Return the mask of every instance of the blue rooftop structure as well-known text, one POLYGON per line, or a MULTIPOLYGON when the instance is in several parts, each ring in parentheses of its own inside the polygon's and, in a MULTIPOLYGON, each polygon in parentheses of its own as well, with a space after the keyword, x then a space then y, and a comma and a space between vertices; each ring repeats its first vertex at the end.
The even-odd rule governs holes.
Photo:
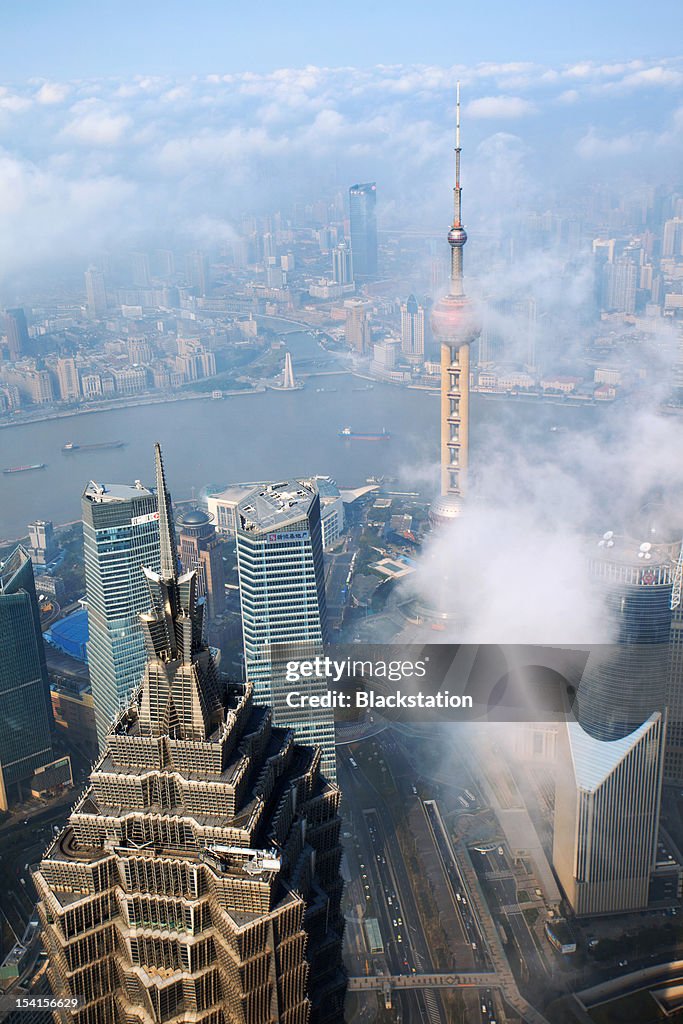
POLYGON ((88 621, 86 609, 79 609, 68 616, 58 621, 47 631, 43 634, 46 641, 58 649, 82 662, 87 663, 86 645, 88 640, 88 621))

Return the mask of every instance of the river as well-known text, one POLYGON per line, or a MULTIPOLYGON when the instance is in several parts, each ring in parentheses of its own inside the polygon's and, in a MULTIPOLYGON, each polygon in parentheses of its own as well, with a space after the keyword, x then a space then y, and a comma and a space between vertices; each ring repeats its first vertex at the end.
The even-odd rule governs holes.
MULTIPOLYGON (((25 424, 0 431, 0 467, 46 462, 46 470, 0 476, 0 539, 25 536, 27 524, 34 519, 51 519, 56 525, 80 518, 80 495, 87 482, 153 482, 153 443, 158 439, 163 446, 169 486, 175 498, 187 498, 209 485, 225 485, 242 480, 274 479, 294 475, 330 474, 342 486, 359 486, 370 476, 385 475, 396 478, 396 490, 431 490, 437 479, 439 400, 435 395, 379 383, 366 391, 367 382, 347 373, 307 378, 304 389, 229 396, 219 401, 208 398, 79 414, 71 417, 25 424), (126 448, 65 455, 60 448, 67 442, 86 443, 123 440, 126 448), (356 431, 390 431, 391 440, 378 442, 344 441, 336 435, 346 424, 356 431)), ((513 432, 521 445, 529 438, 553 437, 549 428, 556 423, 571 429, 591 429, 604 411, 552 405, 497 401, 472 396, 472 459, 485 458, 487 448, 513 432)), ((287 336, 295 371, 323 369, 326 358, 310 335, 298 332, 287 336)))

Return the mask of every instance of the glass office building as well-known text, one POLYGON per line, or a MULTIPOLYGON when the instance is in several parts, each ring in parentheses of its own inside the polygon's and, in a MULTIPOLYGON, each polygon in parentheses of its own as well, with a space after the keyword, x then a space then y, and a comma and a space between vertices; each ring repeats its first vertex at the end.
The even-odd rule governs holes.
POLYGON ((675 545, 638 542, 628 537, 618 537, 606 532, 590 562, 590 575, 603 598, 614 643, 590 651, 574 707, 576 718, 561 735, 560 746, 564 756, 557 772, 553 861, 557 876, 576 915, 582 916, 642 910, 647 906, 657 847, 666 724, 666 693, 675 545))
POLYGON ((376 182, 352 185, 349 191, 351 250, 353 265, 353 275, 356 280, 371 280, 377 276, 378 264, 378 253, 376 207, 376 182))
POLYGON ((333 712, 329 709, 298 709, 288 706, 287 695, 294 689, 310 694, 324 694, 329 686, 326 679, 304 679, 295 685, 287 679, 287 662, 308 661, 322 654, 327 634, 327 610, 325 597, 320 497, 314 480, 288 480, 280 483, 259 486, 239 502, 236 511, 236 533, 246 678, 254 687, 255 700, 272 706, 275 724, 293 728, 298 742, 323 747, 322 770, 328 778, 336 779, 333 712))
POLYGON ((85 571, 89 629, 88 658, 99 742, 101 747, 113 717, 127 704, 131 690, 140 682, 145 663, 145 650, 139 615, 148 609, 149 595, 142 569, 143 565, 159 570, 159 536, 157 498, 155 493, 137 481, 133 485, 117 484, 99 484, 91 480, 82 495, 85 571))
POLYGON ((7 810, 9 805, 24 796, 25 784, 31 780, 35 772, 53 760, 51 733, 52 715, 46 666, 32 564, 28 552, 19 545, 0 567, 0 810, 7 810))

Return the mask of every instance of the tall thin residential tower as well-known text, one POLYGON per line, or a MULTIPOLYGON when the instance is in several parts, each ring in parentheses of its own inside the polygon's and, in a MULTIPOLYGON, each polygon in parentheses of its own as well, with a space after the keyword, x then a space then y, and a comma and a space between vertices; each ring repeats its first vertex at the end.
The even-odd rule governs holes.
POLYGON ((456 126, 454 208, 453 222, 448 233, 448 241, 451 251, 450 283, 448 293, 435 304, 431 317, 432 331, 441 345, 441 497, 433 506, 432 515, 433 519, 452 519, 460 514, 465 489, 469 457, 469 404, 470 346, 480 335, 480 325, 471 301, 465 296, 463 278, 463 249, 468 237, 462 223, 462 193, 460 181, 460 88, 458 82, 456 104, 456 126))

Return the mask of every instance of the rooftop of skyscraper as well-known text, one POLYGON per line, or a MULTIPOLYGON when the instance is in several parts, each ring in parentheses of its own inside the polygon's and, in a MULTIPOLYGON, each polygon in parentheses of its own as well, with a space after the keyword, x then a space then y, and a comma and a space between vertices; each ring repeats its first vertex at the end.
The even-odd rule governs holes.
POLYGON ((132 484, 110 483, 100 484, 92 479, 87 485, 83 493, 83 498, 97 503, 125 501, 141 496, 151 496, 153 491, 144 486, 139 480, 132 484))
POLYGON ((29 555, 21 545, 18 545, 4 562, 0 562, 0 593, 2 593, 10 584, 18 572, 30 559, 29 555))
POLYGON ((293 524, 306 515, 318 491, 311 481, 291 479, 265 486, 249 494, 238 506, 238 512, 244 529, 268 530, 293 524))
POLYGON ((677 559, 680 548, 680 540, 664 542, 660 540, 654 540, 652 533, 641 540, 635 536, 626 534, 620 535, 610 530, 603 534, 592 553, 592 559, 640 569, 652 569, 662 567, 673 568, 673 563, 677 559))

